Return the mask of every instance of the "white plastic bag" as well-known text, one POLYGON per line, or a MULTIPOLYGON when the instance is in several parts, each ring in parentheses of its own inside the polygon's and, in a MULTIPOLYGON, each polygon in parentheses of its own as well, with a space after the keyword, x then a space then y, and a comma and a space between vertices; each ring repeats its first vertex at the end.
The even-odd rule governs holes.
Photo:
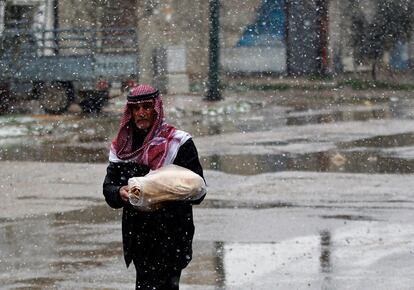
POLYGON ((204 180, 199 175, 188 169, 175 165, 171 164, 150 172, 146 175, 142 177, 133 177, 128 180, 129 194, 129 202, 139 210, 151 211, 160 208, 164 202, 178 200, 197 200, 206 194, 206 186, 204 180))

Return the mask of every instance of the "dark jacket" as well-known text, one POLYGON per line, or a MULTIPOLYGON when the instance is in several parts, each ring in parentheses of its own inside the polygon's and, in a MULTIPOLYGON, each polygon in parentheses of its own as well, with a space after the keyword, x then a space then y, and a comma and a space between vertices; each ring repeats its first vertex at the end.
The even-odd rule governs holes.
MULTIPOLYGON (((204 198, 204 196, 197 201, 189 202, 178 201, 169 203, 164 207, 158 210, 150 212, 146 212, 138 211, 129 204, 124 202, 119 195, 120 186, 127 185, 129 178, 134 177, 143 176, 149 172, 149 167, 132 162, 122 163, 116 163, 110 162, 107 168, 107 174, 104 181, 103 188, 103 192, 106 202, 113 208, 119 208, 123 207, 122 228, 124 255, 127 266, 134 260, 134 263, 140 267, 160 267, 181 269, 185 268, 192 258, 192 242, 194 231, 192 204, 199 204, 204 198)), ((203 177, 203 171, 200 164, 197 151, 192 139, 190 139, 181 146, 173 163, 189 169, 203 177)))

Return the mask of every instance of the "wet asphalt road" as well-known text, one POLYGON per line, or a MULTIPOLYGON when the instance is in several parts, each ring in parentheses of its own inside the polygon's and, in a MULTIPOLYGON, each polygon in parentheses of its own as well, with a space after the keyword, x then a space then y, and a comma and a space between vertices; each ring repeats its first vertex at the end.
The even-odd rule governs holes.
MULTIPOLYGON (((414 289, 414 200, 413 187, 414 133, 413 106, 411 100, 404 99, 399 101, 343 103, 327 106, 316 105, 298 110, 287 104, 252 102, 240 102, 238 108, 227 107, 182 117, 183 111, 173 107, 170 112, 174 120, 193 133, 206 173, 209 193, 203 205, 195 207, 196 231, 193 260, 183 274, 181 289, 414 289)), ((116 114, 94 119, 71 116, 52 118, 18 116, 12 121, 3 119, 0 141, 2 145, 0 168, 2 202, 0 206, 0 289, 133 289, 134 270, 125 268, 121 256, 120 212, 109 209, 103 202, 100 188, 104 172, 108 140, 116 129, 116 114)))
MULTIPOLYGON (((194 213, 196 228, 193 261, 183 274, 182 289, 370 289, 373 284, 379 289, 412 289, 414 282, 412 272, 414 253, 414 201, 412 191, 414 181, 411 175, 330 173, 284 172, 249 176, 231 175, 207 170, 206 175, 209 186, 209 196, 201 206, 197 206, 194 213)), ((20 176, 1 173, 2 180, 7 179, 9 184, 1 186, 1 195, 8 193, 1 206, 0 247, 1 271, 0 278, 2 289, 133 289, 134 271, 126 268, 121 258, 120 212, 108 208, 102 200, 99 185, 106 164, 97 165, 23 162, 1 163, 2 168, 10 168, 25 175, 24 180, 20 176)))

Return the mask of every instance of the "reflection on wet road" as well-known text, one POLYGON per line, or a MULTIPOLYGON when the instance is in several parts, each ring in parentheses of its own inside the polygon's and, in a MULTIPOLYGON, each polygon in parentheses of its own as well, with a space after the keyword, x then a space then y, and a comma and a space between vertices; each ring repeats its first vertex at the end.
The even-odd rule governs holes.
POLYGON ((228 155, 222 156, 216 155, 202 158, 202 163, 204 168, 217 170, 229 173, 248 175, 253 175, 266 172, 287 171, 306 171, 329 172, 371 173, 393 173, 397 174, 414 173, 414 159, 407 160, 400 158, 383 156, 381 152, 370 151, 368 152, 349 152, 328 151, 305 154, 292 154, 286 153, 278 155, 228 155))
MULTIPOLYGON (((106 162, 110 143, 117 130, 119 114, 109 113, 101 117, 59 116, 36 115, 31 117, 20 116, 12 117, 0 116, 0 160, 19 160, 65 162, 106 162)), ((313 103, 309 104, 286 103, 292 107, 282 107, 276 104, 272 106, 248 105, 247 112, 227 112, 183 115, 182 111, 172 110, 169 121, 181 128, 192 133, 195 137, 236 132, 257 132, 294 125, 298 126, 310 124, 331 123, 351 121, 365 121, 381 119, 414 119, 409 109, 414 107, 409 101, 403 100, 383 100, 374 102, 367 100, 353 104, 344 103, 330 104, 313 103)), ((406 133, 365 138, 349 142, 337 142, 337 149, 303 154, 293 154, 287 151, 278 155, 234 155, 206 156, 203 160, 203 165, 207 168, 222 170, 239 174, 256 174, 269 171, 290 170, 331 171, 377 173, 411 173, 413 169, 413 159, 402 156, 394 156, 388 152, 384 153, 385 148, 414 148, 414 134, 406 133), (229 164, 235 164, 231 170, 229 164)), ((276 140, 254 144, 266 146, 279 145, 306 144, 311 141, 297 136, 295 140, 276 140)))
MULTIPOLYGON (((196 240, 194 244, 194 254, 193 261, 183 274, 182 281, 183 289, 235 289, 298 289, 305 287, 312 289, 370 289, 370 283, 377 283, 378 271, 389 276, 398 262, 400 272, 399 276, 407 279, 396 282, 383 278, 385 285, 392 287, 382 289, 410 289, 414 282, 412 275, 408 275, 414 252, 414 227, 395 223, 386 224, 379 221, 366 221, 366 219, 350 219, 338 217, 337 221, 333 223, 323 217, 314 217, 315 209, 309 209, 303 213, 311 220, 311 225, 320 229, 316 233, 273 241, 237 242, 225 239, 217 241, 196 240), (384 258, 389 264, 381 265, 384 258)), ((120 211, 113 211, 104 204, 86 209, 31 219, 9 221, 1 223, 0 255, 1 265, 0 284, 7 289, 130 289, 134 276, 134 271, 124 269, 120 238, 120 211)), ((286 209, 283 214, 285 221, 292 217, 296 214, 286 209)), ((255 213, 247 211, 248 217, 260 224, 260 219, 255 219, 255 213)), ((201 224, 197 231, 208 230, 201 224)), ((196 214, 201 212, 209 209, 197 209, 196 214)), ((274 227, 270 222, 266 227, 274 227)))

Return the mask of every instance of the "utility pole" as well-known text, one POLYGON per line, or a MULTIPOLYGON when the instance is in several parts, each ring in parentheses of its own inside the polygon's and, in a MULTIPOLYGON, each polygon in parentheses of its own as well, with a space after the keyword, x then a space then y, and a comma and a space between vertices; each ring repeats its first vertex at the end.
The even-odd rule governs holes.
POLYGON ((316 0, 317 10, 317 15, 318 35, 319 43, 318 52, 319 56, 318 63, 318 72, 321 76, 325 76, 327 74, 328 62, 328 25, 329 27, 328 20, 328 0, 316 0))
POLYGON ((291 76, 292 69, 291 66, 292 57, 291 53, 290 40, 290 16, 291 18, 290 11, 290 0, 286 0, 284 5, 285 19, 285 37, 286 57, 286 75, 291 76))
POLYGON ((208 89, 206 97, 205 95, 205 100, 212 101, 217 101, 223 99, 221 95, 220 88, 220 81, 219 77, 220 73, 220 60, 219 31, 220 30, 219 23, 219 10, 220 4, 219 0, 209 0, 209 60, 208 83, 208 89))
POLYGON ((53 0, 52 4, 53 6, 53 32, 54 46, 54 52, 56 55, 59 54, 59 41, 60 36, 58 31, 59 29, 59 0, 53 0))

